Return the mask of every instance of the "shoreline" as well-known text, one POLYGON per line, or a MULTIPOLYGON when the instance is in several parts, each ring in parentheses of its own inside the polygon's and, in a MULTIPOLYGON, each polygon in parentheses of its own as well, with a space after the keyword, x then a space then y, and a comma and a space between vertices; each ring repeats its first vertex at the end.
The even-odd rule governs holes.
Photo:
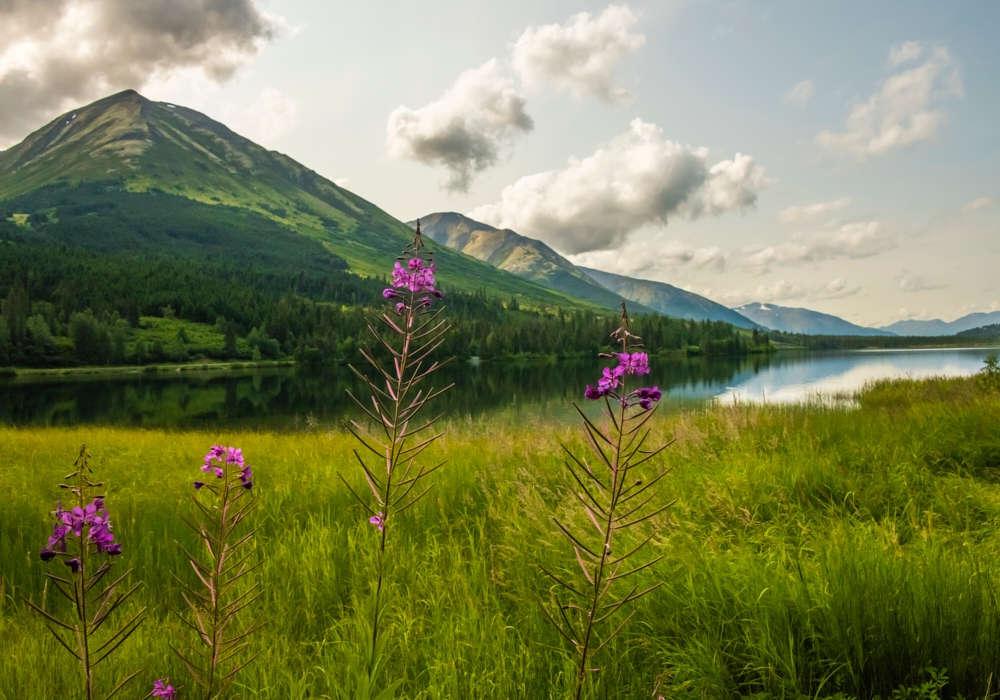
MULTIPOLYGON (((267 369, 285 369, 300 366, 293 358, 281 360, 169 363, 145 365, 91 366, 42 368, 20 367, 0 367, 0 381, 33 378, 84 377, 136 375, 163 375, 175 373, 206 372, 222 372, 267 369)), ((776 355, 783 352, 805 353, 883 353, 948 350, 957 351, 993 349, 1000 350, 1000 344, 991 344, 958 346, 944 345, 885 348, 874 347, 843 349, 813 349, 801 346, 782 345, 767 351, 742 354, 738 356, 746 358, 776 355)), ((502 363, 547 363, 580 361, 585 358, 561 358, 550 355, 519 355, 499 358, 464 358, 460 360, 475 365, 502 363)), ((705 359, 738 357, 731 355, 708 355, 697 352, 679 351, 667 351, 659 353, 651 353, 652 357, 667 359, 683 359, 692 358, 705 359)), ((324 366, 330 367, 346 365, 346 361, 324 366)))

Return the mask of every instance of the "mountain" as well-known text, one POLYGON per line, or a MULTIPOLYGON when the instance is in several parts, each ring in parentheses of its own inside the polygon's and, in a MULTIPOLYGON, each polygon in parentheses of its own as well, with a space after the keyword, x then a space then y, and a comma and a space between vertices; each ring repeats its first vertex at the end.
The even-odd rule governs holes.
MULTIPOLYGON (((367 278, 387 275, 401 249, 412 239, 412 230, 389 214, 284 155, 263 148, 203 114, 178 105, 148 100, 134 91, 125 91, 64 114, 0 155, 0 238, 12 241, 75 247, 103 253, 144 253, 232 262, 295 273, 346 269, 367 278)), ((485 287, 492 294, 515 297, 532 307, 544 303, 572 308, 597 308, 591 304, 504 272, 442 246, 434 246, 439 264, 439 279, 445 288, 475 292, 485 287)))
POLYGON ((582 267, 580 269, 604 287, 619 294, 633 302, 642 304, 662 314, 683 319, 721 321, 743 328, 755 328, 758 324, 739 313, 699 295, 678 288, 666 283, 637 279, 582 267))
POLYGON ((1000 323, 1000 310, 988 313, 978 312, 969 314, 951 322, 945 322, 939 319, 925 320, 912 320, 900 321, 881 328, 899 335, 910 336, 935 336, 954 335, 961 332, 993 324, 1000 323))
POLYGON ((736 308, 735 311, 763 326, 782 332, 815 335, 864 336, 890 336, 895 334, 887 330, 859 326, 835 316, 801 308, 784 307, 772 304, 764 304, 753 302, 736 308))
POLYGON ((980 340, 989 340, 1000 339, 1000 324, 993 324, 960 332, 955 335, 959 337, 980 340))
MULTIPOLYGON (((453 212, 430 214, 420 219, 423 232, 433 240, 520 277, 611 309, 619 309, 623 297, 602 286, 544 243, 521 235, 509 229, 498 229, 453 212)), ((634 310, 640 313, 651 313, 651 309, 643 307, 634 310)), ((409 226, 416 227, 416 221, 410 221, 409 226)))

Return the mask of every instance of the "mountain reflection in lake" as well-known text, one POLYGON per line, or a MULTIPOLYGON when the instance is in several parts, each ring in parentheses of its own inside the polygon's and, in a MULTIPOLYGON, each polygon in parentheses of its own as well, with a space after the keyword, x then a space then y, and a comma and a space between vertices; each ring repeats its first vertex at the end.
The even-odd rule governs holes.
MULTIPOLYGON (((167 428, 237 428, 287 430, 334 427, 358 413, 346 391, 365 398, 364 384, 346 368, 328 368, 320 371, 297 369, 253 370, 225 372, 143 373, 85 377, 28 377, 0 382, 0 423, 11 425, 116 425, 167 428)), ((783 353, 732 360, 721 358, 654 359, 651 374, 641 383, 664 389, 664 409, 712 398, 775 401, 803 400, 818 392, 853 391, 869 380, 880 377, 972 374, 980 368, 989 349, 814 353, 783 353)), ((548 363, 453 363, 432 377, 434 387, 455 384, 428 408, 457 419, 501 418, 516 421, 573 419, 575 401, 591 413, 598 407, 583 400, 584 386, 596 383, 602 363, 568 361, 548 363)))

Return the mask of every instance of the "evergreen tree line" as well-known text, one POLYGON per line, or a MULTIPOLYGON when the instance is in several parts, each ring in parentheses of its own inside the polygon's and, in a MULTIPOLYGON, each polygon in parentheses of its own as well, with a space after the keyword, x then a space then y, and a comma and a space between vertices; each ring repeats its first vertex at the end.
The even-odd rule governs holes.
MULTIPOLYGON (((373 311, 382 309, 386 279, 364 279, 342 270, 288 274, 227 263, 149 255, 104 255, 65 247, 0 243, 0 365, 59 366, 78 364, 140 364, 191 359, 183 327, 169 344, 138 342, 141 316, 159 316, 212 325, 225 340, 216 346, 199 350, 201 355, 217 359, 277 359, 293 357, 302 362, 318 364, 358 360, 361 344, 368 344, 367 324, 373 311)), ((618 326, 618 315, 556 309, 524 310, 515 299, 501 299, 486 292, 462 293, 445 289, 448 321, 454 326, 440 353, 447 356, 492 358, 537 355, 588 357, 612 350, 609 333, 618 326)), ((697 322, 659 316, 637 316, 633 326, 650 351, 732 355, 765 350, 770 346, 766 336, 746 336, 725 322, 697 322)))
POLYGON ((918 337, 914 336, 845 336, 797 334, 772 331, 769 336, 776 342, 812 350, 894 349, 922 347, 959 347, 985 341, 993 340, 993 337, 971 338, 967 335, 918 337))

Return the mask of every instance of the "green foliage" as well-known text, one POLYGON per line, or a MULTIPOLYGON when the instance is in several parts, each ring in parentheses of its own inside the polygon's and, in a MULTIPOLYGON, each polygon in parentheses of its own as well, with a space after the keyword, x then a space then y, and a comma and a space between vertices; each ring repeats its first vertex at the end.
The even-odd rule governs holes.
POLYGON ((892 691, 892 700, 942 700, 942 691, 947 684, 948 680, 946 669, 937 669, 933 667, 928 667, 925 672, 930 678, 921 684, 907 687, 902 686, 892 691))
MULTIPOLYGON (((882 383, 865 391, 854 410, 804 406, 723 406, 653 421, 651 440, 678 438, 665 457, 674 468, 663 497, 678 499, 651 543, 665 559, 637 577, 645 587, 663 581, 656 595, 637 601, 635 617, 596 676, 599 697, 648 700, 659 683, 658 694, 680 699, 882 697, 932 681, 926 668, 947 669, 947 684, 936 689, 939 698, 982 698, 996 689, 996 661, 1000 656, 1000 468, 1000 396, 982 393, 972 379, 882 383)), ((398 633, 387 639, 385 674, 403 680, 396 697, 493 699, 565 697, 574 673, 555 653, 561 641, 536 604, 548 587, 535 562, 557 566, 565 554, 547 514, 570 511, 576 498, 565 484, 562 443, 580 452, 586 443, 563 425, 456 421, 446 427, 447 439, 428 452, 449 462, 432 491, 395 531, 387 621, 398 633)), ((145 587, 135 593, 134 610, 149 602, 151 618, 102 672, 110 677, 146 665, 145 687, 153 677, 185 675, 170 655, 162 628, 167 606, 184 605, 168 573, 189 567, 177 541, 192 552, 198 541, 177 521, 207 444, 220 442, 213 433, 92 428, 73 429, 0 429, 6 467, 1 470, 0 573, 0 699, 37 700, 70 696, 79 672, 38 661, 61 650, 19 601, 20 594, 39 602, 47 595, 35 554, 50 533, 51 481, 66 474, 61 456, 87 439, 115 501, 119 538, 145 587)), ((342 432, 274 433, 251 431, 230 437, 251 455, 268 496, 261 505, 259 543, 269 554, 260 571, 269 624, 252 646, 263 653, 234 689, 244 698, 337 698, 355 640, 356 601, 370 588, 377 530, 335 477, 352 459, 353 438, 342 432)))
POLYGON ((983 343, 986 338, 979 336, 971 336, 964 334, 958 334, 951 336, 932 336, 926 337, 904 336, 831 336, 798 334, 770 331, 771 340, 781 344, 815 350, 888 349, 923 347, 961 347, 983 343))
POLYGON ((977 375, 977 380, 980 386, 984 391, 1000 393, 1000 361, 998 361, 998 355, 995 353, 988 356, 984 362, 984 366, 977 375))
MULTIPOLYGON (((250 359, 256 350, 262 360, 293 356, 311 365, 356 361, 366 332, 364 309, 382 306, 383 280, 361 278, 344 271, 281 274, 230 262, 131 254, 108 255, 41 245, 12 245, 0 259, 0 296, 13 315, 2 314, 7 330, 0 326, 0 365, 59 366, 78 364, 177 362, 187 358, 250 359), (40 314, 49 326, 55 344, 27 332, 27 318, 40 314), (81 340, 83 349, 59 345, 59 337, 81 340), (210 339, 192 327, 217 329, 210 339), (72 322, 77 313, 88 320, 72 322)), ((609 349, 610 333, 615 327, 615 315, 552 307, 552 313, 524 308, 481 291, 471 294, 447 291, 445 302, 455 329, 443 345, 443 352, 459 357, 506 358, 523 356, 594 357, 602 348, 609 349)), ((638 316, 634 322, 649 351, 733 356, 768 350, 767 338, 755 345, 749 335, 723 322, 696 322, 658 316, 638 316)))

